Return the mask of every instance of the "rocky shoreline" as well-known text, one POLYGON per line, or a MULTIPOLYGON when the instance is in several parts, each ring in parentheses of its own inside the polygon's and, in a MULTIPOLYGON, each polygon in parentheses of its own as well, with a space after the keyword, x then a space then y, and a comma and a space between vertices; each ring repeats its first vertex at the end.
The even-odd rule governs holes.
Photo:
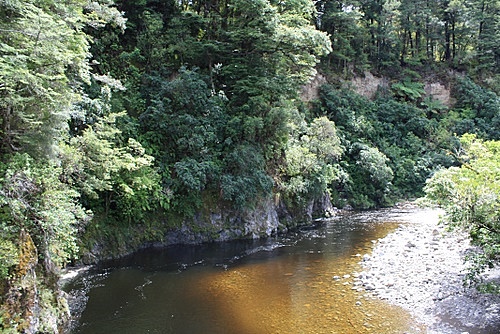
MULTIPOLYGON (((371 254, 360 255, 363 271, 357 274, 355 285, 367 292, 367 296, 386 300, 392 304, 400 306, 410 312, 416 320, 426 326, 428 333, 450 334, 455 333, 500 333, 500 296, 479 293, 473 288, 464 287, 463 280, 466 267, 464 260, 465 253, 471 247, 466 234, 457 232, 449 232, 443 225, 439 224, 439 216, 442 212, 436 209, 420 209, 410 205, 403 206, 399 213, 390 218, 402 223, 394 232, 381 239, 373 241, 374 247, 371 254)), ((500 270, 488 273, 485 279, 500 280, 500 270)))

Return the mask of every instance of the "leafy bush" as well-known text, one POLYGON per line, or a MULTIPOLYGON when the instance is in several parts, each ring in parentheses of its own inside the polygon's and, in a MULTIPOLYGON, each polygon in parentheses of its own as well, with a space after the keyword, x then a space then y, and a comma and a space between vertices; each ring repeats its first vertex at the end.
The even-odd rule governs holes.
POLYGON ((323 85, 320 92, 320 101, 314 106, 315 115, 327 115, 329 119, 334 120, 343 146, 347 149, 341 158, 344 171, 350 176, 332 187, 337 193, 340 206, 346 199, 353 207, 368 208, 390 204, 397 198, 420 196, 426 180, 439 165, 450 166, 452 162, 446 156, 445 150, 452 136, 440 124, 438 120, 426 118, 427 110, 420 109, 415 104, 388 98, 381 98, 371 101, 351 91, 337 89, 329 85, 323 85))
MULTIPOLYGON (((1 166, 0 173, 3 177, 0 181, 0 209, 2 213, 3 225, 8 228, 4 230, 2 237, 12 238, 2 241, 2 252, 13 254, 13 246, 21 230, 26 231, 33 239, 38 250, 39 257, 47 263, 54 263, 60 267, 77 254, 77 233, 84 225, 89 218, 88 214, 78 203, 79 194, 61 181, 62 168, 49 161, 37 162, 26 154, 15 154, 7 164, 1 166), (5 236, 5 231, 10 234, 5 236)), ((4 263, 3 273, 9 264, 13 264, 11 259, 4 263)))
POLYGON ((393 171, 388 165, 389 160, 378 148, 372 147, 359 143, 355 143, 351 149, 350 156, 355 158, 355 162, 346 167, 349 177, 349 181, 347 185, 348 192, 352 198, 351 205, 357 208, 366 209, 382 206, 386 206, 391 203, 390 198, 392 187, 393 171))
POLYGON ((257 147, 250 145, 241 145, 236 147, 233 151, 227 154, 223 162, 223 174, 221 178, 221 190, 223 199, 231 202, 235 207, 240 209, 254 205, 259 199, 270 195, 273 185, 273 180, 265 173, 265 164, 263 156, 257 147))
POLYGON ((395 97, 404 101, 415 101, 421 98, 425 92, 423 84, 419 82, 407 81, 402 81, 404 82, 399 82, 392 84, 391 88, 395 97))
POLYGON ((126 143, 122 143, 118 140, 120 133, 115 124, 117 118, 124 114, 110 114, 103 117, 96 117, 95 123, 85 129, 81 134, 74 137, 66 144, 61 143, 61 158, 64 172, 61 178, 66 182, 73 185, 81 195, 83 205, 92 210, 107 215, 111 213, 125 222, 138 221, 142 220, 144 212, 168 207, 168 198, 162 188, 160 176, 153 166, 154 158, 146 153, 142 145, 130 137, 126 143))
POLYGON ((343 148, 337 135, 335 124, 326 117, 320 117, 313 120, 309 125, 303 124, 303 129, 294 134, 297 136, 290 139, 285 150, 285 160, 278 190, 284 192, 284 198, 294 205, 305 205, 309 201, 317 198, 328 192, 329 185, 338 180, 340 173, 338 162, 343 152, 343 148))
POLYGON ((454 108, 455 113, 449 116, 454 117, 454 122, 450 122, 451 130, 459 135, 466 133, 475 133, 486 139, 495 140, 500 139, 500 97, 492 91, 482 87, 475 83, 468 77, 458 79, 454 94, 457 98, 457 102, 454 108))
MULTIPOLYGON (((461 166, 440 170, 429 180, 425 188, 426 198, 432 202, 439 205, 445 209, 446 215, 443 220, 454 228, 464 229, 469 232, 473 245, 478 246, 478 250, 469 255, 470 270, 467 276, 469 282, 474 284, 481 283, 481 274, 485 269, 498 265, 500 256, 500 141, 484 141, 479 139, 474 135, 466 134, 461 137, 461 146, 457 158, 461 161, 461 166)), ((500 291, 500 286, 489 286, 493 290, 500 291)))
POLYGON ((181 214, 192 215, 201 204, 202 192, 207 189, 214 189, 218 188, 221 175, 221 159, 224 139, 223 135, 228 126, 224 97, 212 94, 205 77, 196 71, 182 68, 175 80, 168 80, 160 76, 150 77, 157 86, 157 90, 154 94, 152 103, 146 111, 141 115, 140 120, 145 147, 155 158, 160 168, 164 190, 170 192, 172 196, 171 204, 174 210, 181 214))
POLYGON ((18 254, 18 250, 16 245, 13 241, 13 237, 7 237, 3 232, 0 236, 0 281, 6 278, 8 278, 10 269, 17 264, 18 254))

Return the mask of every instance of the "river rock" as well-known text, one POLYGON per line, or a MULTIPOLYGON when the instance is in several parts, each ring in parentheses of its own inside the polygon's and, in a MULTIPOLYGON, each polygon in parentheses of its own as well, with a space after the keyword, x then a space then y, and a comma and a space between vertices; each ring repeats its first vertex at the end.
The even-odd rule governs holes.
MULTIPOLYGON (((464 261, 464 256, 470 245, 467 234, 447 231, 445 227, 439 223, 439 216, 442 212, 435 209, 424 209, 412 208, 401 212, 401 216, 389 218, 402 223, 397 229, 375 244, 371 255, 364 255, 360 263, 364 270, 356 278, 371 295, 407 309, 416 319, 428 328, 428 333, 451 334, 466 332, 472 329, 476 331, 484 329, 488 330, 500 328, 500 296, 486 295, 479 294, 475 289, 463 287, 463 280, 467 267, 464 261), (447 323, 443 319, 451 319, 447 323)), ((491 273, 488 279, 500 280, 500 269, 497 273, 491 273)), ((384 221, 389 220, 385 216, 384 221)))

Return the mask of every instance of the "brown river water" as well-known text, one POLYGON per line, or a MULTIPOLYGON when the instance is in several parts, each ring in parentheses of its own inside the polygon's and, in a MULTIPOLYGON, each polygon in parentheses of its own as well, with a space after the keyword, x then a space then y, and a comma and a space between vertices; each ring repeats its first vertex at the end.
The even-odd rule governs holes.
POLYGON ((359 263, 363 254, 370 253, 374 240, 383 237, 399 225, 395 222, 388 222, 365 213, 323 222, 314 227, 301 230, 285 236, 265 240, 207 244, 195 246, 180 246, 145 250, 116 262, 104 264, 85 273, 66 285, 65 289, 72 296, 71 307, 75 317, 72 333, 152 333, 199 334, 344 333, 420 333, 424 332, 404 310, 369 297, 365 292, 354 289, 354 274, 361 269, 359 263))

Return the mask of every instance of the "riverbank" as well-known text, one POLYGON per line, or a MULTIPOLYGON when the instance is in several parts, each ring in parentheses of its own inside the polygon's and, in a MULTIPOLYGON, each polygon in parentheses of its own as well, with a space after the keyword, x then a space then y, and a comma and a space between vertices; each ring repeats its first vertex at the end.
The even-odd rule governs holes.
MULTIPOLYGON (((473 288, 464 288, 463 279, 467 267, 464 261, 465 252, 471 247, 466 234, 457 232, 449 232, 439 222, 439 216, 442 212, 436 209, 420 209, 410 205, 401 206, 400 214, 394 214, 390 219, 403 222, 394 232, 383 238, 373 241, 374 247, 373 252, 362 256, 363 271, 357 275, 357 284, 362 285, 369 296, 386 300, 409 311, 417 321, 425 325, 430 333, 450 334, 455 333, 497 333, 500 329, 500 296, 479 293, 473 288)), ((500 270, 488 274, 487 279, 500 280, 500 270)))

